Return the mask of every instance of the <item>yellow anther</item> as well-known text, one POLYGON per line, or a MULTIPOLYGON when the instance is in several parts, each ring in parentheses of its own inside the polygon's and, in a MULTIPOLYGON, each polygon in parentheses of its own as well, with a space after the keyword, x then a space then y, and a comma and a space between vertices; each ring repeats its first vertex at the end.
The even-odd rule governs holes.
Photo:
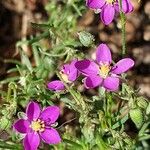
POLYGON ((43 132, 45 129, 45 125, 43 120, 42 122, 39 118, 37 121, 32 121, 31 125, 29 126, 33 129, 32 130, 37 132, 42 130, 43 132))
POLYGON ((108 64, 102 64, 100 67, 99 73, 102 78, 106 78, 108 75, 111 68, 108 64))
POLYGON ((109 4, 112 4, 116 1, 114 0, 107 0, 105 1, 109 4))

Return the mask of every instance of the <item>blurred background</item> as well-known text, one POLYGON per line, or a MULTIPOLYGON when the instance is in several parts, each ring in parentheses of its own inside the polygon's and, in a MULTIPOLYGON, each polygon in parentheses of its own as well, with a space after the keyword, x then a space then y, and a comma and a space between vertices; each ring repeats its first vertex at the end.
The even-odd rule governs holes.
MULTIPOLYGON (((26 39, 32 35, 36 35, 38 31, 33 28, 30 23, 33 22, 37 23, 41 23, 47 20, 48 16, 45 7, 49 1, 47 0, 0 0, 0 80, 1 80, 9 76, 6 71, 11 68, 13 64, 8 64, 4 63, 5 59, 11 58, 19 59, 18 53, 15 47, 17 41, 22 39, 26 39)), ((126 41, 127 39, 127 44, 128 54, 135 60, 136 64, 133 70, 129 72, 130 76, 130 84, 136 88, 140 88, 140 94, 145 96, 149 98, 150 96, 150 0, 142 0, 138 2, 138 0, 131 0, 134 7, 134 12, 127 15, 126 28, 127 36, 126 41)), ((99 15, 94 13, 94 11, 87 8, 85 12, 82 17, 78 18, 78 30, 87 30, 95 36, 97 45, 101 42, 107 42, 112 50, 114 54, 114 57, 117 61, 121 48, 121 42, 120 23, 114 20, 114 22, 108 26, 104 26, 99 19, 99 15)), ((30 49, 26 48, 25 50, 28 56, 32 59, 32 55, 30 49)), ((59 0, 58 3, 62 3, 59 0)))

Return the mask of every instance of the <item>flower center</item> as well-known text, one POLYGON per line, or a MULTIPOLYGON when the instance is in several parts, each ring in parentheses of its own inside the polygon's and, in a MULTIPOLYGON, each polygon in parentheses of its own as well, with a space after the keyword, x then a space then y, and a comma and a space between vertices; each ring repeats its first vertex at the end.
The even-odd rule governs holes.
POLYGON ((106 0, 107 3, 110 4, 114 3, 115 0, 106 0))
POLYGON ((108 64, 102 64, 100 67, 99 73, 102 78, 106 78, 108 75, 111 68, 108 64))
POLYGON ((32 121, 31 126, 29 126, 33 129, 32 130, 37 132, 38 131, 43 132, 45 129, 45 125, 43 120, 42 122, 39 118, 37 121, 32 121))
POLYGON ((67 83, 71 83, 71 81, 69 81, 68 76, 68 75, 61 71, 60 72, 61 76, 63 80, 67 83))

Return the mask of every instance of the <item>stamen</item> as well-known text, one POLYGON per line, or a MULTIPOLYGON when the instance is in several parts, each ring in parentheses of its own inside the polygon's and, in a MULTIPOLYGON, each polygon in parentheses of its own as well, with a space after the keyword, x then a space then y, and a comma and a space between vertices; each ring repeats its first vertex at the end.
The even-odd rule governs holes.
MULTIPOLYGON (((100 9, 94 9, 95 14, 99 14, 102 10, 100 9)), ((95 55, 95 57, 96 57, 96 56, 95 55)), ((95 60, 95 59, 94 58, 94 60, 95 60)))
POLYGON ((42 121, 39 119, 36 121, 40 123, 42 121))
POLYGON ((108 75, 111 68, 109 65, 110 64, 101 64, 100 67, 99 74, 102 78, 106 78, 108 75))
POLYGON ((42 128, 38 131, 42 132, 46 129, 42 128))
POLYGON ((106 0, 107 4, 113 4, 115 1, 116 0, 106 0))
POLYGON ((39 132, 37 131, 43 132, 45 129, 45 124, 43 120, 42 122, 39 118, 37 121, 32 121, 31 125, 30 126, 32 129, 34 131, 39 132))
POLYGON ((41 121, 41 124, 45 123, 43 122, 45 121, 41 121))
POLYGON ((45 124, 42 124, 42 128, 46 127, 45 126, 45 124))

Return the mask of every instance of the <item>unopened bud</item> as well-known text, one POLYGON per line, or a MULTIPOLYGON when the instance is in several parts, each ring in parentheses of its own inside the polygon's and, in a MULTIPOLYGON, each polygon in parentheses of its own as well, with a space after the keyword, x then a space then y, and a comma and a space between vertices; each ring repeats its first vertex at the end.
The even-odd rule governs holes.
POLYGON ((78 33, 80 42, 86 47, 88 47, 92 45, 95 40, 93 35, 88 32, 83 31, 78 33))
POLYGON ((140 97, 138 98, 137 99, 137 105, 141 108, 146 109, 148 105, 148 103, 145 98, 141 97, 140 97))
POLYGON ((146 114, 149 115, 150 113, 150 103, 149 103, 146 109, 146 114))
POLYGON ((130 115, 131 120, 134 122, 137 128, 141 128, 141 127, 143 124, 144 120, 144 116, 142 110, 139 108, 134 108, 136 109, 131 109, 129 113, 130 115))

